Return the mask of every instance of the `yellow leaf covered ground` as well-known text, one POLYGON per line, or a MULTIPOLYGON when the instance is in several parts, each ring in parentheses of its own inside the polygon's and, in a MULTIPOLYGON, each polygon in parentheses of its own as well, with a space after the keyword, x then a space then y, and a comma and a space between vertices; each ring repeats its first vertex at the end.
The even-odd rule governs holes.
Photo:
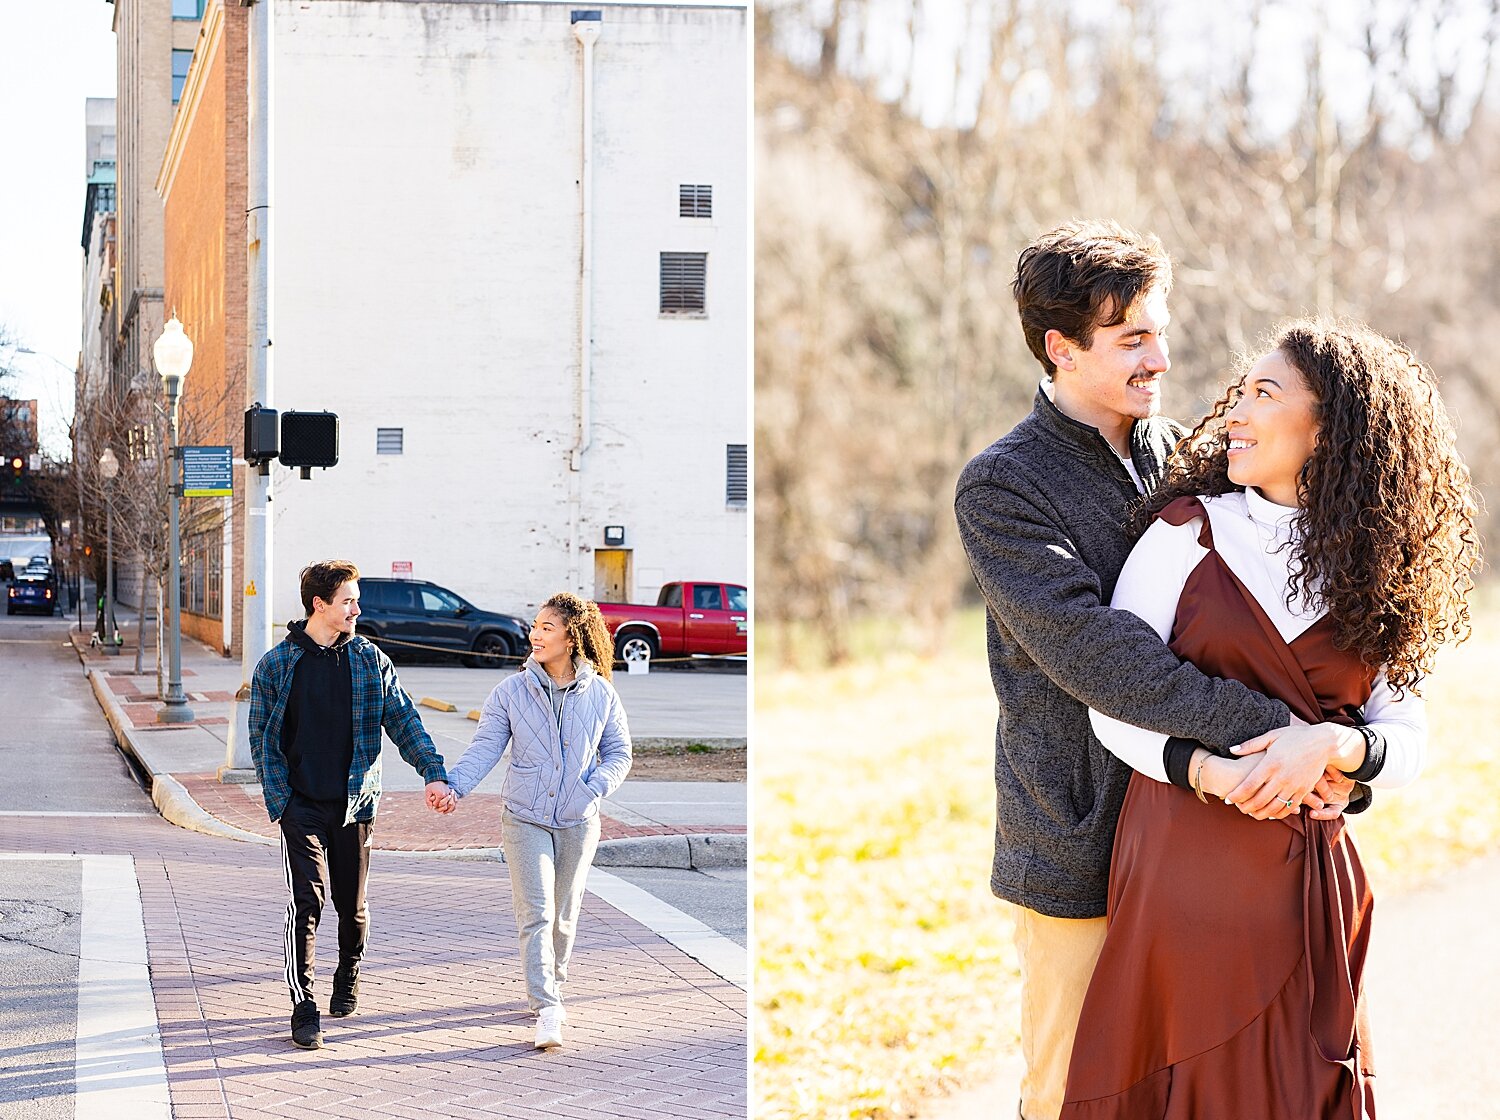
MULTIPOLYGON (((823 671, 782 671, 762 657, 757 666, 755 733, 755 1115, 762 1120, 889 1120, 918 1114, 924 1097, 984 1077, 997 1055, 1015 1049, 1017 982, 1009 908, 987 890, 993 822, 992 762, 995 708, 985 663, 982 614, 976 610, 960 617, 940 659, 894 656, 823 671)), ((1499 610, 1477 615, 1477 638, 1444 656, 1426 692, 1432 731, 1426 772, 1408 791, 1383 791, 1356 827, 1377 893, 1402 890, 1500 844, 1500 743, 1487 697, 1500 673, 1499 610)))

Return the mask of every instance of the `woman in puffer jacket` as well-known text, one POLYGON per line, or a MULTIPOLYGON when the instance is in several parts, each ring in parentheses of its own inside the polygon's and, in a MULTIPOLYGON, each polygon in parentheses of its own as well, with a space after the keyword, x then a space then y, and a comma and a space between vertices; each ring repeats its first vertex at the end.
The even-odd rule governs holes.
POLYGON ((598 605, 569 593, 558 593, 541 605, 530 632, 531 654, 519 672, 498 683, 484 704, 474 739, 460 761, 448 770, 449 789, 429 792, 429 804, 439 812, 452 812, 510 749, 510 765, 503 784, 502 840, 511 882, 530 1009, 539 1015, 534 1045, 541 1050, 561 1046, 565 1015, 561 999, 588 870, 600 836, 599 802, 619 788, 631 766, 631 744, 625 713, 611 682, 613 647, 598 605))

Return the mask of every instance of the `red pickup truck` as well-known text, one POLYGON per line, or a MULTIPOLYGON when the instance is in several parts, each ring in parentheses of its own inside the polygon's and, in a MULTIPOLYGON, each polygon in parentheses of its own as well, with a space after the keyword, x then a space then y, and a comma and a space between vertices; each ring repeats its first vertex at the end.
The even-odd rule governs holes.
POLYGON ((599 602, 599 607, 614 639, 616 657, 627 662, 691 655, 743 655, 747 651, 748 617, 747 589, 742 585, 703 581, 678 581, 662 586, 655 606, 599 602))

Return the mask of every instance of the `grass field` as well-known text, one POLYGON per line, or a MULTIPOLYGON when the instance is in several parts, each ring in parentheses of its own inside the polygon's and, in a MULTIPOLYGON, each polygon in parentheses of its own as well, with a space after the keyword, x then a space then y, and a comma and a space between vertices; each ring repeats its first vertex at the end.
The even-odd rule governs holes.
MULTIPOLYGON (((920 1114, 924 1098, 983 1077, 998 1053, 1015 1050, 1017 982, 1009 908, 987 891, 993 824, 992 754, 995 705, 985 662, 982 613, 973 610, 957 619, 940 658, 888 657, 813 673, 780 671, 766 659, 757 660, 754 787, 757 837, 754 873, 756 942, 755 1115, 762 1120, 891 1120, 920 1114)), ((1426 772, 1406 791, 1382 791, 1356 829, 1377 892, 1399 891, 1500 847, 1500 737, 1493 732, 1492 688, 1500 675, 1500 608, 1491 605, 1478 616, 1477 637, 1445 656, 1426 689, 1432 733, 1426 772)))

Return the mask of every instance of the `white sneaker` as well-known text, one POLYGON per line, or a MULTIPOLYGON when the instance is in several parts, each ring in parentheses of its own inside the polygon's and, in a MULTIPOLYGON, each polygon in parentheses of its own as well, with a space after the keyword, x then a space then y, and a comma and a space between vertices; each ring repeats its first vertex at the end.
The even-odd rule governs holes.
POLYGON ((539 1013, 534 1045, 536 1049, 548 1050, 560 1047, 563 1041, 562 1030, 565 1014, 561 1006, 543 1007, 539 1013))

